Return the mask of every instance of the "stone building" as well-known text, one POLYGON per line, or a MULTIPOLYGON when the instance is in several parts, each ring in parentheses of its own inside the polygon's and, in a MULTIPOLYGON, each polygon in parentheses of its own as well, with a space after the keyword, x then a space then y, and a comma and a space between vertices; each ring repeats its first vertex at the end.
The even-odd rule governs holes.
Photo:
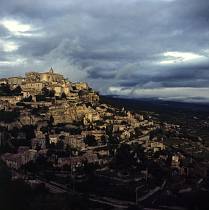
POLYGON ((8 102, 11 104, 16 104, 16 103, 21 101, 23 97, 24 96, 0 96, 0 100, 8 102))
POLYGON ((80 90, 88 90, 89 88, 88 84, 84 82, 80 82, 78 83, 74 83, 71 85, 75 88, 73 89, 80 90))
POLYGON ((21 85, 22 90, 25 91, 31 92, 31 91, 33 92, 34 90, 38 93, 42 91, 43 87, 45 87, 45 84, 41 82, 37 82, 33 81, 35 82, 26 82, 21 85))
POLYGON ((94 111, 89 111, 91 112, 86 113, 84 117, 84 125, 88 125, 90 123, 94 123, 92 122, 99 121, 101 119, 99 114, 98 113, 94 111))
POLYGON ((65 146, 68 145, 71 147, 81 149, 81 150, 86 148, 84 147, 86 146, 83 140, 83 136, 81 135, 65 135, 65 137, 63 141, 64 141, 65 146))
POLYGON ((92 136, 90 135, 95 136, 95 139, 99 141, 100 139, 101 141, 102 136, 106 136, 106 132, 103 130, 92 130, 88 131, 82 131, 81 134, 84 138, 87 136, 92 136))
POLYGON ((0 80, 0 84, 7 84, 8 83, 8 79, 6 78, 1 78, 0 80))
POLYGON ((13 85, 11 86, 16 85, 21 85, 25 80, 25 78, 21 77, 12 77, 8 78, 8 84, 13 85))
POLYGON ((66 165, 71 165, 73 167, 78 167, 84 165, 85 162, 90 163, 97 163, 99 160, 96 154, 90 154, 86 153, 81 156, 72 157, 58 158, 58 162, 56 166, 58 167, 62 167, 66 165))
POLYGON ((51 82, 56 82, 60 83, 64 81, 64 79, 63 75, 55 73, 54 74, 54 70, 51 68, 48 72, 42 73, 40 73, 40 81, 51 82))
POLYGON ((33 81, 38 82, 36 81, 45 82, 50 82, 48 83, 57 82, 63 82, 64 78, 63 75, 55 73, 54 74, 54 70, 52 68, 47 72, 42 73, 34 72, 30 72, 26 73, 26 81, 35 82, 33 81))
POLYGON ((5 162, 7 166, 11 168, 18 169, 22 166, 26 164, 31 161, 34 161, 36 159, 37 151, 32 149, 30 149, 27 147, 19 147, 18 152, 19 153, 14 154, 10 153, 6 153, 1 156, 1 159, 5 162))

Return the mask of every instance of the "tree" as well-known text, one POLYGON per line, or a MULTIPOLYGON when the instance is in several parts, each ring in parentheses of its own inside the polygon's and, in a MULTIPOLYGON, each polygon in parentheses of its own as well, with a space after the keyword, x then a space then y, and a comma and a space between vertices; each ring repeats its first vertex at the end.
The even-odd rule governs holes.
POLYGON ((9 170, 6 166, 1 160, 0 163, 0 184, 1 188, 9 183, 11 179, 11 174, 9 170))
POLYGON ((30 139, 35 138, 35 135, 34 128, 35 130, 34 126, 30 125, 24 125, 22 128, 22 130, 26 135, 27 140, 32 140, 30 139))
POLYGON ((51 127, 53 125, 54 121, 54 119, 52 115, 51 114, 49 121, 49 126, 51 127))
POLYGON ((19 115, 19 112, 15 111, 5 111, 1 110, 0 113, 0 121, 3 121, 7 123, 13 122, 18 119, 19 115))
POLYGON ((81 97, 85 95, 86 95, 86 91, 82 90, 81 89, 78 93, 79 96, 81 97))
POLYGON ((101 137, 101 142, 104 146, 107 142, 106 137, 107 136, 103 135, 101 137))
POLYGON ((32 191, 29 185, 28 185, 22 180, 18 180, 12 181, 11 178, 11 174, 7 167, 1 162, 0 163, 0 206, 2 210, 28 210, 30 205, 31 198, 32 198, 31 193, 32 191))
POLYGON ((47 87, 43 87, 42 89, 42 93, 46 98, 49 94, 49 89, 48 91, 47 87))
POLYGON ((142 135, 141 129, 138 127, 137 127, 134 129, 136 137, 138 137, 142 135))
POLYGON ((63 92, 62 91, 61 98, 62 99, 66 99, 66 94, 63 92))
POLYGON ((145 153, 144 150, 146 149, 139 144, 134 144, 133 147, 134 153, 136 153, 138 158, 143 162, 145 161, 146 157, 145 158, 145 153))
POLYGON ((64 148, 64 142, 61 140, 59 140, 56 145, 56 149, 61 150, 65 149, 64 148))
POLYGON ((50 90, 46 87, 43 87, 42 89, 42 93, 44 97, 54 97, 55 95, 55 91, 54 90, 50 90))
POLYGON ((12 90, 12 94, 15 95, 20 95, 22 90, 20 86, 18 85, 17 87, 12 90))
POLYGON ((65 136, 64 135, 60 135, 59 138, 59 139, 63 141, 65 138, 65 136))
POLYGON ((93 176, 94 173, 96 169, 97 168, 95 164, 91 163, 89 163, 86 161, 85 163, 84 161, 84 165, 83 170, 85 174, 89 176, 93 176))
POLYGON ((119 140, 117 136, 113 135, 109 135, 109 137, 107 143, 110 155, 114 156, 115 154, 115 152, 119 145, 119 140))
POLYGON ((12 92, 9 85, 7 84, 1 84, 0 87, 0 96, 8 96, 12 95, 12 92))
POLYGON ((119 168, 120 169, 127 169, 131 167, 134 163, 134 158, 131 152, 131 148, 130 145, 126 144, 121 144, 117 151, 115 158, 116 164, 119 168))
POLYGON ((106 127, 106 134, 109 136, 111 136, 113 132, 113 125, 112 124, 107 126, 106 127))
POLYGON ((31 95, 27 97, 22 99, 22 102, 31 102, 32 100, 32 96, 31 95))
POLYGON ((95 136, 91 135, 87 135, 84 139, 85 144, 87 144, 89 146, 96 146, 97 144, 97 140, 96 142, 95 136))
POLYGON ((13 127, 13 128, 10 132, 13 137, 17 138, 19 130, 17 127, 13 127))
POLYGON ((54 97, 55 95, 55 91, 53 90, 49 90, 49 94, 48 97, 54 97))

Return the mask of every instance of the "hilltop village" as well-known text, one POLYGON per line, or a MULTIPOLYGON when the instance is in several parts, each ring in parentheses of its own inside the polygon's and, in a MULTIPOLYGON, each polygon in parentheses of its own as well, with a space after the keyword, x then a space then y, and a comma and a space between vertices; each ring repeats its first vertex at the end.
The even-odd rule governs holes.
POLYGON ((51 69, 45 73, 31 72, 26 73, 24 77, 13 77, 0 79, 0 143, 1 161, 12 171, 12 180, 21 179, 32 187, 41 185, 52 194, 63 194, 70 193, 74 195, 84 196, 88 194, 88 199, 92 202, 109 205, 115 208, 128 208, 133 205, 139 206, 159 206, 164 209, 174 209, 173 203, 184 208, 184 193, 196 192, 203 185, 206 189, 207 183, 207 175, 208 161, 197 162, 198 155, 203 154, 208 155, 209 148, 203 143, 200 137, 194 140, 185 135, 180 125, 162 122, 154 114, 146 113, 136 113, 121 108, 117 108, 102 102, 98 92, 94 90, 85 82, 73 83, 51 69))

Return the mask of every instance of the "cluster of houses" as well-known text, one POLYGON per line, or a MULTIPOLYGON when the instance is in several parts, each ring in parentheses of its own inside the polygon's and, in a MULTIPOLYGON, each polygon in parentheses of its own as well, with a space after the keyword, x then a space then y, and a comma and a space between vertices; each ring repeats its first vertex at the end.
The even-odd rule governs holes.
POLYGON ((17 153, 6 153, 1 156, 2 160, 6 163, 8 167, 16 169, 18 169, 22 166, 27 164, 28 163, 32 161, 35 161, 37 156, 37 151, 29 148, 30 147, 26 147, 23 146, 19 147, 17 153))
POLYGON ((0 97, 1 100, 8 100, 13 103, 16 103, 22 99, 26 97, 32 96, 32 101, 36 101, 38 95, 42 94, 44 88, 46 88, 50 91, 52 91, 55 96, 59 97, 63 95, 63 94, 70 100, 75 102, 79 99, 84 101, 88 101, 92 102, 100 100, 99 99, 98 93, 89 88, 88 84, 83 82, 73 83, 64 78, 64 76, 60 74, 54 72, 52 68, 48 71, 43 73, 34 72, 30 72, 26 73, 25 77, 13 77, 1 79, 0 82, 2 84, 7 84, 13 89, 17 87, 21 87, 21 96, 17 97, 16 96, 10 97, 0 97))
POLYGON ((103 177, 109 174, 110 180, 122 182, 124 187, 124 181, 125 177, 132 182, 137 182, 137 189, 143 196, 144 188, 147 194, 149 187, 156 183, 170 174, 176 183, 164 180, 167 192, 171 193, 172 191, 179 192, 182 187, 193 186, 195 190, 202 179, 198 178, 208 176, 209 161, 204 160, 197 163, 195 156, 201 160, 203 153, 208 155, 209 147, 204 145, 203 141, 199 136, 194 139, 185 134, 185 130, 179 125, 163 122, 150 113, 142 112, 136 113, 128 111, 123 108, 117 108, 102 102, 97 92, 90 88, 88 84, 84 82, 74 83, 64 78, 63 75, 56 73, 52 68, 48 71, 43 73, 33 72, 26 73, 24 77, 0 78, 0 159, 10 168, 17 170, 25 168, 32 163, 39 164, 41 160, 47 161, 45 172, 53 172, 55 176, 59 175, 63 177, 71 171, 76 171, 78 174, 92 167, 97 168, 95 175, 103 177), (127 158, 126 167, 131 170, 126 172, 124 167, 117 167, 117 163, 125 163, 127 158), (121 158, 121 150, 126 156, 121 158), (142 185, 142 189, 138 185, 138 180, 142 185), (146 183, 151 180, 152 185, 146 183), (184 179, 177 179, 183 176, 184 179))
POLYGON ((20 114, 9 123, 0 119, 0 127, 5 129, 0 132, 0 146, 6 142, 11 145, 16 140, 24 142, 29 141, 31 146, 23 152, 16 148, 17 152, 13 154, 4 154, 2 158, 8 166, 17 169, 35 158, 49 149, 50 145, 62 145, 61 149, 72 148, 78 151, 82 151, 82 155, 74 155, 74 157, 59 157, 55 167, 61 167, 64 165, 74 164, 78 165, 86 161, 90 163, 95 162, 101 162, 97 157, 103 158, 109 155, 108 147, 107 145, 111 138, 116 139, 120 142, 142 142, 146 149, 154 152, 165 149, 163 142, 153 141, 149 141, 149 133, 159 127, 151 118, 143 115, 127 111, 123 108, 115 108, 109 105, 100 102, 98 93, 90 88, 87 83, 72 83, 63 77, 65 76, 55 73, 52 68, 48 72, 42 73, 32 72, 26 73, 25 77, 14 77, 0 80, 1 85, 8 85, 12 90, 20 86, 21 92, 17 95, 0 95, 0 110, 7 112, 16 112, 20 114), (22 128, 26 126, 32 126, 34 134, 29 140, 22 128), (44 93, 50 93, 43 99, 37 100, 37 97, 44 93), (88 144, 88 139, 93 139, 94 145, 88 144), (23 100, 29 97, 31 97, 31 100, 23 100), (16 136, 11 134, 16 130, 16 136))

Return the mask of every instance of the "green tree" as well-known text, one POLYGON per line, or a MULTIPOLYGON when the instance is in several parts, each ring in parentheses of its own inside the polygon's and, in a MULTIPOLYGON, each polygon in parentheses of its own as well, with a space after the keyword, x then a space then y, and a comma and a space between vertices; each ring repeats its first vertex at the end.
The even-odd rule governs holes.
POLYGON ((21 102, 32 102, 32 96, 30 94, 30 96, 23 98, 21 102))
POLYGON ((12 92, 9 85, 7 84, 1 84, 0 87, 0 96, 8 96, 12 95, 12 92))
POLYGON ((7 111, 1 110, 0 113, 0 121, 3 121, 7 123, 13 122, 18 119, 19 116, 19 112, 15 111, 7 111))
POLYGON ((89 146, 96 146, 97 144, 97 140, 96 142, 95 136, 91 135, 87 135, 84 139, 85 144, 87 144, 89 146))
POLYGON ((66 94, 63 92, 62 91, 61 98, 62 99, 66 99, 66 94))
POLYGON ((117 151, 115 158, 116 162, 116 164, 117 164, 119 168, 124 169, 126 169, 132 166, 134 162, 134 160, 133 156, 131 152, 131 147, 127 144, 121 144, 117 151))
POLYGON ((120 142, 119 143, 119 138, 117 136, 113 135, 109 135, 108 139, 107 144, 109 151, 110 155, 113 156, 115 155, 115 151, 116 151, 118 147, 120 142))
POLYGON ((59 140, 56 145, 56 149, 60 150, 64 150, 64 142, 61 140, 59 140))
POLYGON ((49 127, 52 127, 54 122, 54 119, 52 115, 51 114, 49 121, 48 125, 49 123, 49 127))
POLYGON ((22 90, 20 86, 19 85, 14 89, 12 90, 12 94, 17 96, 20 95, 22 90))

